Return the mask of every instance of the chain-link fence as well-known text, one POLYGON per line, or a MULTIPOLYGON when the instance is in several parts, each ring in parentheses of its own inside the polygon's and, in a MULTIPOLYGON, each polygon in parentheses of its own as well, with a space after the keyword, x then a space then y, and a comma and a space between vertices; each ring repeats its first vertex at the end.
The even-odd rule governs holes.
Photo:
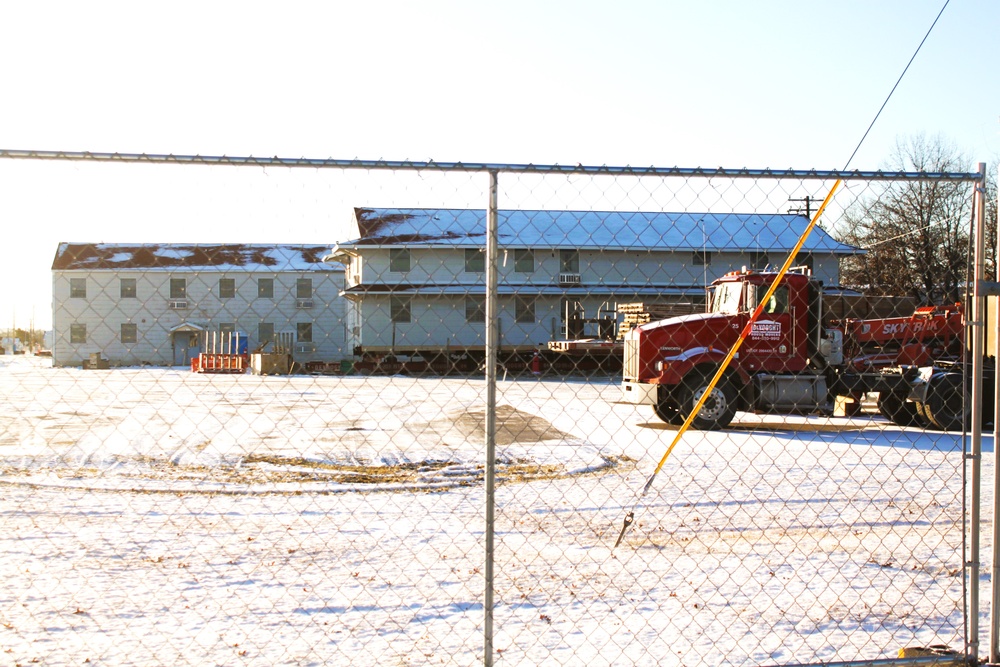
MULTIPOLYGON (((344 208, 332 214, 348 231, 309 243, 242 243, 236 220, 228 243, 113 243, 103 229, 54 249, 52 354, 0 356, 3 553, 0 642, 6 664, 579 664, 779 665, 924 658, 941 644, 963 656, 976 652, 975 557, 969 554, 967 473, 970 379, 964 304, 844 286, 844 275, 874 255, 850 242, 852 230, 921 188, 955 187, 967 223, 977 174, 819 173, 262 161, 294 183, 303 166, 319 167, 344 208), (775 278, 840 175, 846 178, 776 286, 775 278)), ((147 169, 227 170, 224 163, 147 169)), ((235 159, 169 159, 175 162, 241 162, 235 159)))

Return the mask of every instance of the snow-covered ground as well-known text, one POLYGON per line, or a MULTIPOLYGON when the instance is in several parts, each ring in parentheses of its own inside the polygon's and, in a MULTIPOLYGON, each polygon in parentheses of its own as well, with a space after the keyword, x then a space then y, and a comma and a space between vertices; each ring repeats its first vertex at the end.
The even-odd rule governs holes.
MULTIPOLYGON (((200 375, 181 369, 57 370, 32 357, 0 357, 0 504, 3 520, 0 538, 0 664, 345 665, 475 664, 482 661, 484 576, 483 379, 380 377, 276 377, 200 375)), ((622 546, 612 549, 625 517, 675 432, 645 409, 619 403, 616 379, 523 378, 500 382, 496 514, 494 642, 496 664, 609 665, 613 664, 748 665, 888 658, 901 647, 941 643, 963 647, 962 444, 959 435, 899 428, 871 414, 855 418, 739 414, 732 429, 687 433, 642 501, 622 546)))

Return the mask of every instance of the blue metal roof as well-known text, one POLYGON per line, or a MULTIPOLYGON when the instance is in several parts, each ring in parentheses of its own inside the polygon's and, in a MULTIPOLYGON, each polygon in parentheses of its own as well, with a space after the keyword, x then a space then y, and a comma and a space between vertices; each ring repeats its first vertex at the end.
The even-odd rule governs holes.
MULTIPOLYGON (((548 210, 500 210, 498 227, 499 243, 505 247, 650 250, 761 251, 790 251, 810 222, 806 217, 790 214, 587 211, 548 210)), ((457 209, 355 208, 355 216, 360 238, 338 244, 339 249, 375 246, 481 247, 485 245, 485 210, 457 209)), ((847 255, 865 253, 861 249, 841 243, 817 226, 806 240, 802 251, 847 255)))

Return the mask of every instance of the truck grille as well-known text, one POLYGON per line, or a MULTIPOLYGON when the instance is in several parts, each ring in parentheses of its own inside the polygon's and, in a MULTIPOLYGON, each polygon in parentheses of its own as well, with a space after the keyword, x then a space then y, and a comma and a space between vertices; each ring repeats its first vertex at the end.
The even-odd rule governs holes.
POLYGON ((638 379, 639 371, 639 341, 637 336, 630 332, 625 336, 624 342, 623 377, 627 380, 634 380, 638 379))

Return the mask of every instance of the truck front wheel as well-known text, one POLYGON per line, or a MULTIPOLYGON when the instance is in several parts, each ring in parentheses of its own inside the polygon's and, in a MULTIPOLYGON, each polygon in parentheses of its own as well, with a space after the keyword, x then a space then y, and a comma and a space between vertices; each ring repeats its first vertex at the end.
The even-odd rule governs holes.
MULTIPOLYGON (((703 430, 710 430, 724 428, 730 424, 736 412, 736 392, 732 385, 723 378, 711 391, 701 409, 692 422, 693 427, 703 430)), ((681 412, 684 419, 692 411, 708 387, 711 379, 701 376, 695 376, 688 379, 682 389, 683 397, 681 404, 681 412)))
POLYGON ((667 423, 673 425, 682 425, 686 418, 686 414, 680 412, 678 408, 667 400, 665 388, 660 385, 657 392, 657 400, 653 407, 655 413, 658 418, 667 423))

